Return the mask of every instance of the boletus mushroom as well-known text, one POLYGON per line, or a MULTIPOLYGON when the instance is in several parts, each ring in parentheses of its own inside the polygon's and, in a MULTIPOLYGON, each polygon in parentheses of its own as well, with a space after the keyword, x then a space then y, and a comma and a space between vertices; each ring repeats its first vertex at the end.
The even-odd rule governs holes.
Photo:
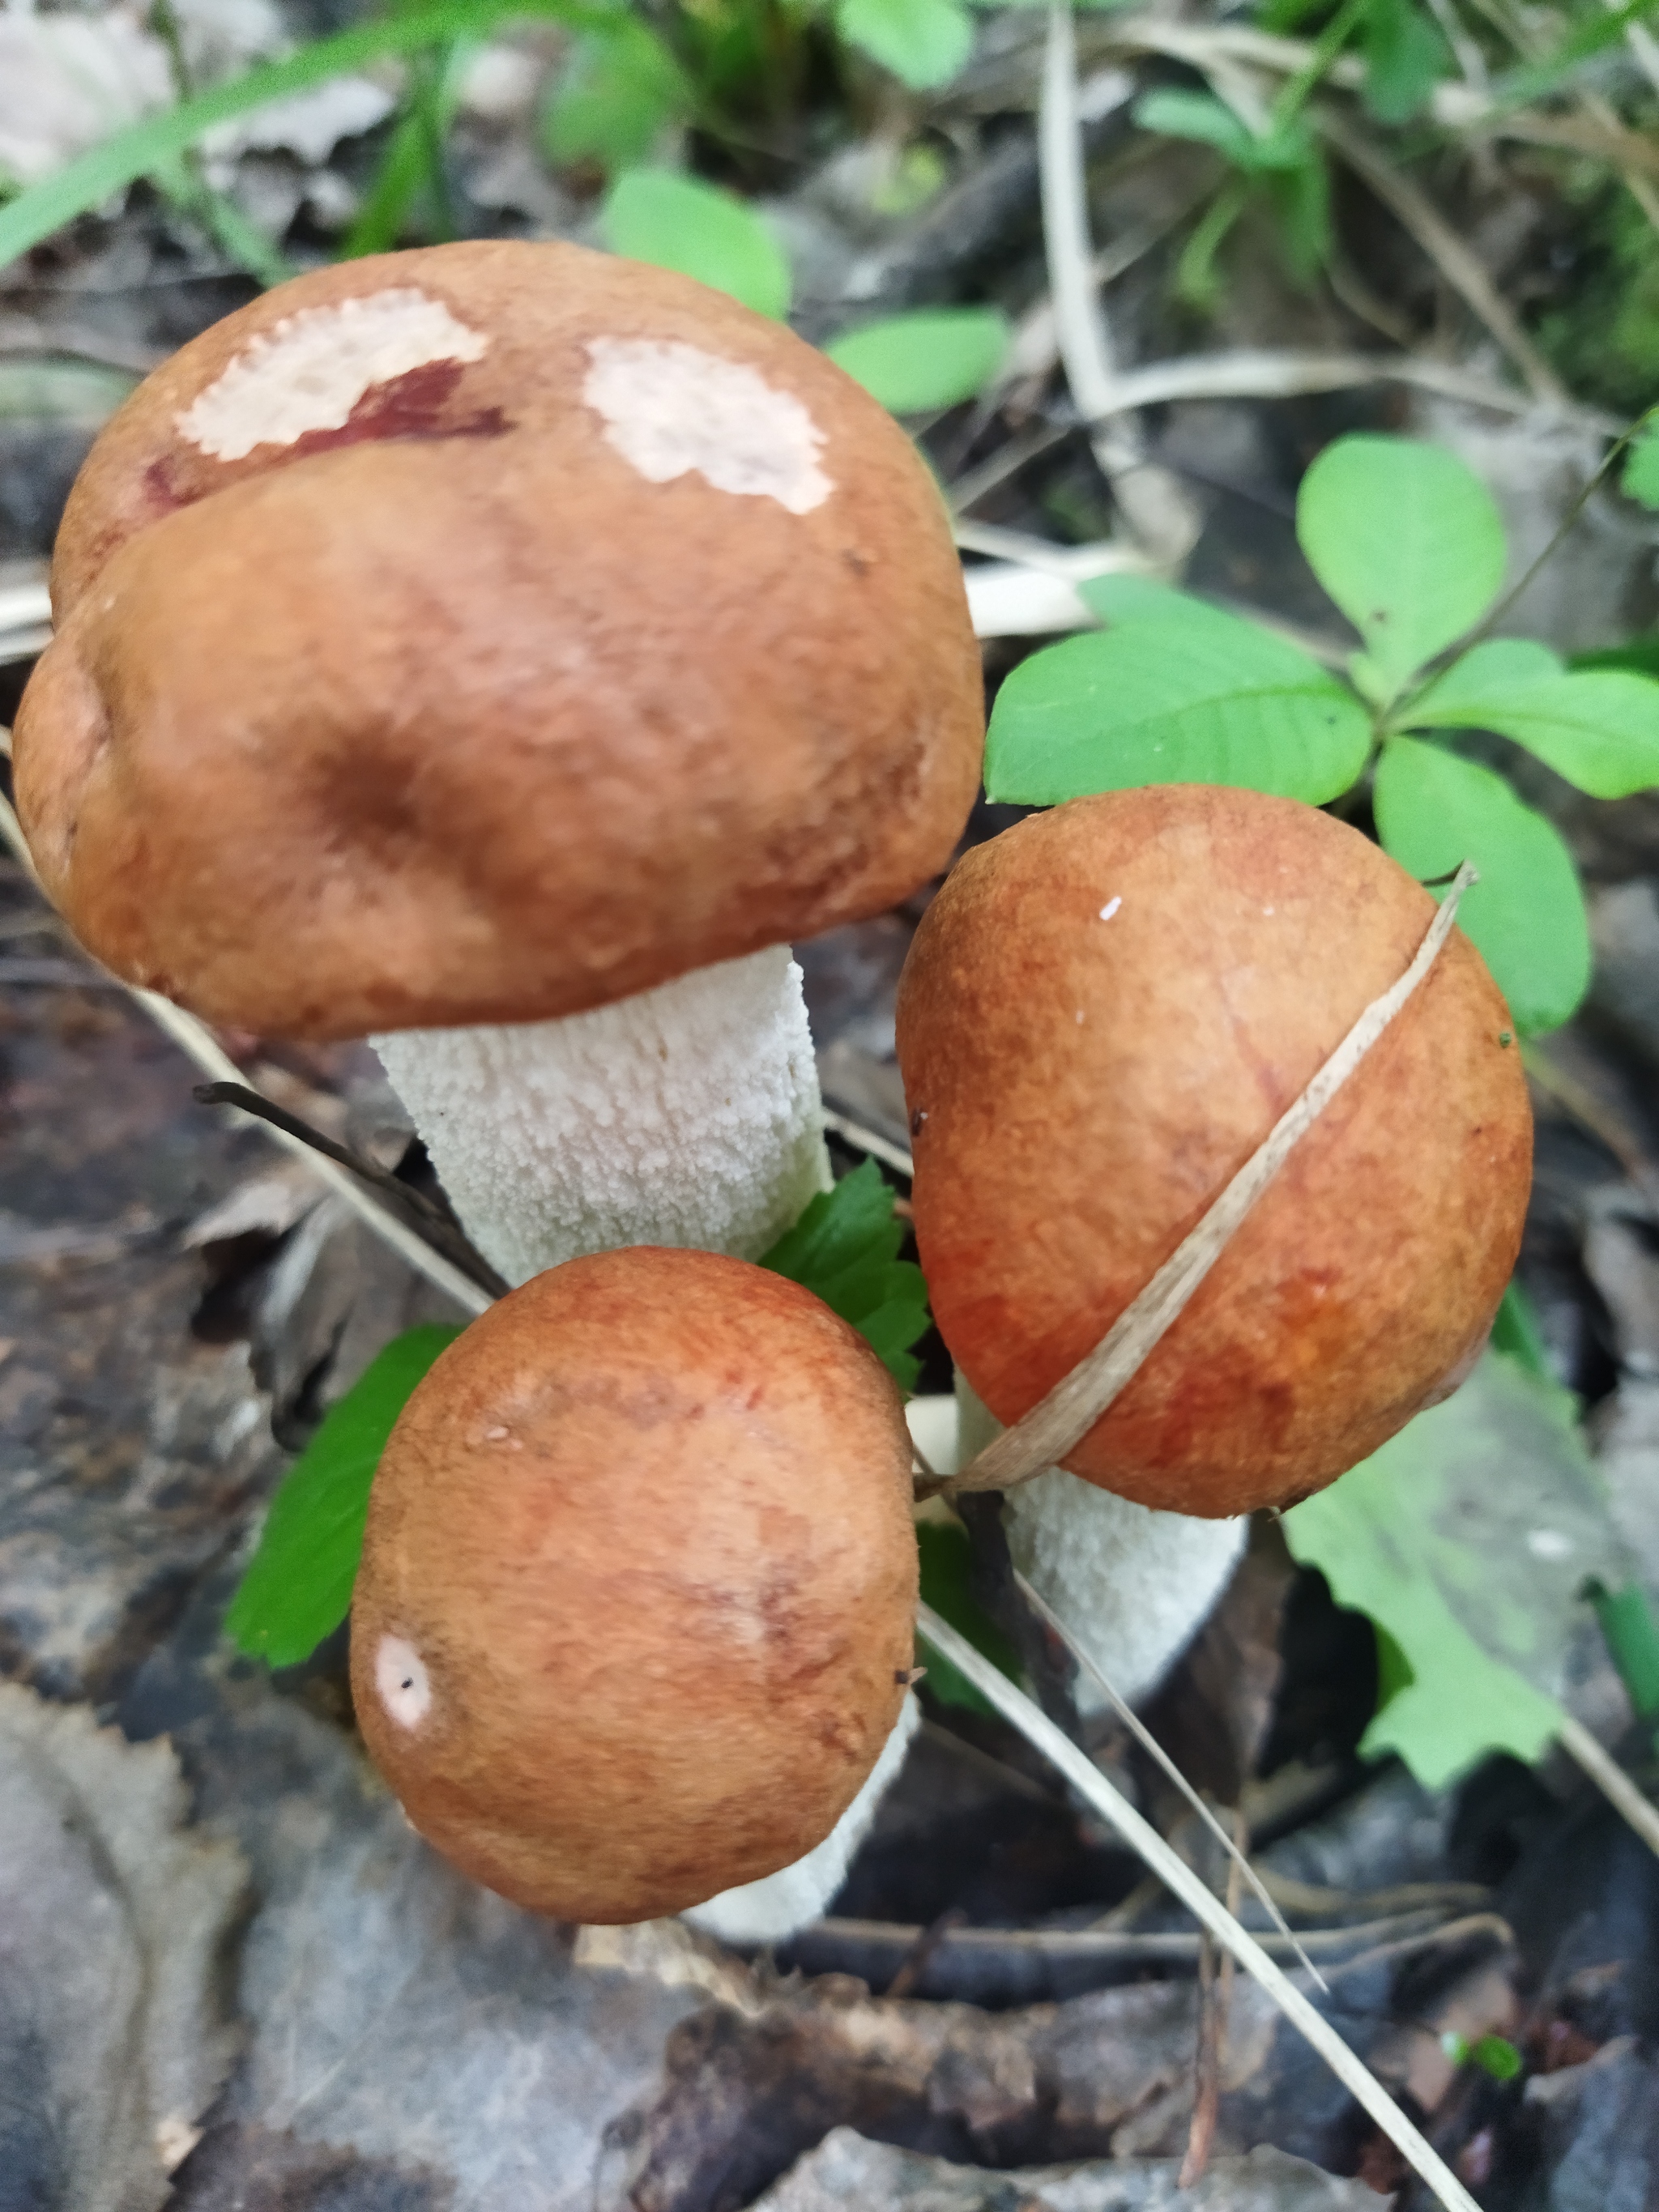
MULTIPOLYGON (((922 921, 900 984, 896 1037, 914 1134, 916 1238, 941 1332, 973 1389, 1000 1422, 1013 1422, 1084 1358, 1200 1218, 1361 1014, 1409 966, 1436 911, 1431 894, 1356 830, 1310 806, 1240 789, 1170 785, 1079 799, 1023 822, 960 861, 922 921)), ((1455 929, 1423 982, 1297 1147, 1184 1311, 1115 1402, 1061 1463, 1073 1474, 1141 1505, 1212 1517, 1295 1503, 1358 1462, 1462 1377, 1481 1347, 1517 1253, 1530 1178, 1531 1122, 1512 1019, 1480 955, 1455 929)))
POLYGON ((522 1905, 565 1919, 628 1923, 678 1911, 781 1869, 821 1844, 870 1777, 906 1702, 917 1597, 908 1437, 896 1388, 864 1340, 803 1288, 750 1264, 703 1252, 636 1248, 578 1259, 544 1273, 495 1304, 439 1358, 404 1408, 375 1477, 353 1612, 352 1675, 358 1716, 372 1755, 418 1830, 467 1875, 522 1905))
POLYGON ((561 244, 484 241, 356 260, 305 274, 217 324, 149 376, 100 435, 72 492, 52 564, 58 634, 27 686, 15 736, 16 801, 40 875, 81 940, 112 969, 225 1025, 301 1040, 372 1034, 469 1234, 510 1282, 580 1252, 641 1242, 761 1254, 827 1180, 813 1054, 789 940, 891 906, 946 863, 975 791, 983 709, 979 662, 948 523, 934 486, 897 425, 854 382, 792 332, 683 277, 561 244))

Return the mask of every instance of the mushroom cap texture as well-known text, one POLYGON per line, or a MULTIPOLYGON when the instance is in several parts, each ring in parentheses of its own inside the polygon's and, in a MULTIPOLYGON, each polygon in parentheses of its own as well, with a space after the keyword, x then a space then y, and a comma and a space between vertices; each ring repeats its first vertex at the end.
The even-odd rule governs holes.
MULTIPOLYGON (((1360 1015, 1409 965, 1436 912, 1431 896, 1359 833, 1307 805, 1244 790, 1170 785, 1080 799, 1024 821, 962 860, 925 915, 900 982, 896 1040, 914 1133, 915 1232, 939 1329, 973 1388, 1000 1422, 1012 1424, 1085 1358, 1194 1226, 1360 1015)), ((1358 1462, 1458 1380, 1479 1352, 1518 1250, 1530 1179, 1531 1120, 1520 1054, 1504 1002, 1475 950, 1455 929, 1427 977, 1281 1168, 1182 1314, 1117 1400, 1062 1463, 1074 1473, 1145 1505, 1213 1516, 1296 1502, 1358 1462)))
POLYGON ((979 659, 944 505, 901 429, 856 383, 789 331, 682 276, 562 244, 484 240, 362 259, 305 274, 214 325, 147 379, 99 437, 72 492, 52 565, 58 629, 17 716, 17 801, 41 877, 80 938, 108 966, 224 1024, 302 1037, 560 1017, 890 906, 946 864, 976 790, 983 714, 979 659))
POLYGON ((520 1905, 568 1920, 629 1923, 669 1913, 780 1869, 821 1843, 856 1796, 898 1718, 913 1654, 918 1566, 911 1521, 910 1444, 896 1389, 868 1346, 806 1290, 756 1266, 706 1252, 635 1248, 577 1259, 546 1272, 498 1303, 439 1358, 404 1407, 375 1476, 352 1613, 352 1680, 358 1718, 372 1756, 420 1832, 458 1868, 520 1905), (395 1714, 407 1678, 382 1663, 402 1657, 426 1707, 411 1726, 395 1714))

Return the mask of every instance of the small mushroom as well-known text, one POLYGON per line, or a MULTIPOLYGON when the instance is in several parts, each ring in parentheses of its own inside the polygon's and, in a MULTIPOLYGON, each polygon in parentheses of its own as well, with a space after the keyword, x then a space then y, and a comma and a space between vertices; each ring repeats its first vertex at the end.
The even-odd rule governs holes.
MULTIPOLYGON (((1196 1223, 1370 1002, 1406 969, 1434 916, 1432 897, 1358 832, 1308 806, 1244 790, 1169 785, 1085 798, 1026 820, 962 860, 923 919, 900 984, 896 1041, 915 1133, 916 1236, 936 1317, 961 1372, 998 1422, 1017 1420, 1088 1353, 1196 1223)), ((1530 1179, 1531 1117, 1510 1017, 1479 954, 1455 930, 1426 979, 1294 1152, 1166 1337, 1062 1466, 1010 1494, 1010 1547, 1042 1594, 1085 1635, 1106 1635, 1124 1672, 1157 1674, 1143 1641, 1091 1621, 1145 1606, 1126 1561, 1137 1551, 1161 1585, 1188 1551, 1196 1607, 1170 1613, 1174 1650, 1203 1616, 1234 1531, 1171 1538, 1170 1512, 1217 1521, 1303 1498, 1368 1455, 1464 1372, 1482 1344, 1518 1250, 1530 1179), (1090 1551, 1115 1564, 1121 1597, 1090 1574, 1090 1551), (1073 1475, 1116 1496, 1085 1499, 1073 1475)))
POLYGON ((227 1025, 301 1039, 372 1034, 473 1241, 510 1281, 585 1250, 647 1241, 760 1254, 826 1180, 812 1050, 788 940, 887 908, 945 864, 976 788, 982 692, 959 568, 938 492, 898 427, 848 376, 787 331, 682 277, 562 245, 482 241, 350 262, 301 276, 214 326, 148 378, 99 438, 72 493, 53 562, 58 631, 17 716, 16 798, 40 875, 82 942, 116 971, 227 1025))
POLYGON ((370 1753, 422 1834, 467 1875, 524 1906, 565 1919, 625 1923, 673 1912, 772 1875, 821 1845, 865 1785, 899 1725, 914 1647, 917 1556, 910 1523, 910 1443, 896 1388, 862 1339, 799 1285, 743 1262, 707 1253, 640 1248, 580 1258, 544 1273, 497 1304, 438 1359, 404 1409, 375 1477, 353 1612, 351 1679, 370 1753))

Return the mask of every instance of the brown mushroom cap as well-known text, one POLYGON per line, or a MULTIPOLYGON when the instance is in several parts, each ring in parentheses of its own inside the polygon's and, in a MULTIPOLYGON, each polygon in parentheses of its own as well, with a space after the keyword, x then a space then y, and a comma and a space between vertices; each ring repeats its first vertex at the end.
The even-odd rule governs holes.
MULTIPOLYGON (((1091 1350, 1268 1133, 1361 1013, 1409 964, 1435 913, 1431 896, 1358 832, 1305 805, 1241 790, 1171 785, 1080 799, 1024 822, 963 858, 923 919, 900 984, 896 1035, 915 1146, 915 1231, 939 1327, 973 1388, 1004 1424, 1021 1416, 1091 1350)), ((1142 1504, 1213 1516, 1296 1501, 1364 1458, 1437 1395, 1479 1350, 1517 1254, 1529 1182, 1532 1128, 1522 1069, 1506 1006, 1478 954, 1455 929, 1427 978, 1295 1151, 1176 1324, 1115 1403, 1062 1464, 1142 1504)))
POLYGON ((223 1022, 295 1036, 559 1017, 886 907, 945 864, 975 790, 982 715, 979 660, 943 504, 902 431, 855 383, 791 332, 680 276, 556 243, 472 242, 350 262, 302 276, 218 324, 152 374, 100 436, 73 491, 53 562, 59 634, 37 668, 17 720, 17 801, 42 876, 79 936, 110 967, 223 1022))
POLYGON ((358 1717, 372 1756, 422 1833, 467 1875, 526 1907, 568 1919, 627 1923, 671 1912, 793 1863, 827 1836, 870 1771, 898 1716, 913 1652, 917 1567, 909 1510, 911 1451, 897 1389, 864 1340, 804 1288, 755 1266, 704 1252, 635 1248, 574 1260, 542 1274, 496 1304, 444 1353, 408 1401, 375 1476, 352 1617, 352 1678, 358 1717))

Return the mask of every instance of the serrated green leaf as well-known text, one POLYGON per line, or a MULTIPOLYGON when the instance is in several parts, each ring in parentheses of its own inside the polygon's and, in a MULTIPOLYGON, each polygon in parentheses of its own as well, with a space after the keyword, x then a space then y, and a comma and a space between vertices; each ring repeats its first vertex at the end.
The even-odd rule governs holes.
POLYGON ((329 1413, 276 1493, 256 1550, 226 1616, 226 1632, 240 1650, 277 1668, 303 1661, 346 1617, 361 1553, 371 1480, 404 1402, 439 1356, 462 1333, 459 1328, 433 1325, 408 1330, 388 1345, 329 1413))
POLYGON ((619 16, 614 30, 580 40, 574 48, 543 117, 543 143, 554 162, 596 161, 608 172, 646 159, 669 123, 690 113, 695 102, 691 89, 672 52, 649 26, 631 15, 619 16))
POLYGON ((893 414, 919 413, 951 407, 975 396, 994 378, 1007 352, 1012 335, 1007 319, 996 308, 969 308, 917 311, 892 317, 840 336, 826 348, 829 356, 893 414))
POLYGON ((1492 1750, 1534 1760, 1559 1727, 1567 1648, 1583 1613, 1577 1593, 1586 1576, 1623 1559, 1601 1485, 1577 1432, 1570 1394, 1528 1375, 1503 1356, 1489 1352, 1453 1398, 1422 1414, 1369 1460, 1285 1516, 1283 1527, 1294 1557, 1323 1573, 1339 1602, 1366 1613, 1398 1648, 1413 1678, 1380 1708, 1360 1748, 1369 1756, 1397 1751, 1425 1787, 1438 1789, 1492 1750))
POLYGON ((1115 629, 1073 638, 1030 658, 1013 672, 999 692, 988 736, 985 769, 987 793, 995 800, 1044 805, 1088 793, 1158 782, 1226 783, 1322 804, 1349 787, 1363 770, 1370 741, 1370 719, 1351 691, 1292 646, 1240 619, 1170 592, 1160 600, 1120 591, 1121 579, 1095 579, 1082 588, 1097 611, 1133 609, 1115 629))
POLYGON ((903 1390, 912 1389, 921 1369, 910 1349, 929 1327, 926 1284, 919 1267, 896 1259, 906 1231, 893 1209, 893 1194, 872 1161, 867 1160, 828 1192, 815 1195, 794 1226, 764 1255, 759 1264, 805 1285, 865 1337, 903 1390))
POLYGON ((1553 825, 1522 803, 1496 772, 1421 740, 1395 736, 1384 744, 1375 779, 1374 810, 1383 848, 1421 881, 1447 876, 1466 859, 1474 861, 1482 878, 1462 899, 1458 922, 1482 954, 1522 1032, 1537 1033, 1557 1028, 1572 1015, 1589 986, 1591 951, 1583 894, 1571 854, 1553 825))
POLYGON ((1626 453, 1620 482, 1624 495, 1649 507, 1659 509, 1659 422, 1650 422, 1638 434, 1626 453))
POLYGON ((674 270, 727 294, 759 313, 779 319, 788 313, 792 276, 782 248, 769 228, 742 200, 709 185, 666 169, 627 169, 617 176, 605 202, 601 225, 611 250, 627 258, 674 270))
POLYGON ((947 82, 960 72, 971 55, 975 37, 971 18, 960 0, 838 0, 836 19, 839 35, 913 89, 925 90, 947 82))
POLYGON ((1405 709, 1401 722, 1409 727, 1485 730, 1511 738, 1581 790, 1601 799, 1620 798, 1659 784, 1659 684, 1640 674, 1619 671, 1569 672, 1548 648, 1528 641, 1493 641, 1474 647, 1405 709))
MULTIPOLYGON (((916 1523, 921 1600, 1013 1680, 1020 1681, 1023 1672, 1015 1650, 978 1602, 972 1590, 972 1547, 967 1530, 958 1523, 922 1521, 916 1523)), ((926 1683, 932 1694, 944 1703, 986 1714, 993 1708, 951 1663, 933 1656, 929 1660, 926 1683)))
POLYGON ((1321 584, 1362 635, 1370 658, 1396 692, 1427 661, 1471 629, 1490 608, 1502 584, 1507 558, 1504 529, 1496 505, 1481 481, 1449 451, 1413 441, 1365 434, 1340 438, 1322 453, 1303 479, 1297 502, 1297 531, 1301 546, 1321 584))
POLYGON ((1443 34, 1424 8, 1412 0, 1370 0, 1360 46, 1366 70, 1364 94, 1366 106, 1376 119, 1388 125, 1402 125, 1425 106, 1438 80, 1446 74, 1451 59, 1443 34))

